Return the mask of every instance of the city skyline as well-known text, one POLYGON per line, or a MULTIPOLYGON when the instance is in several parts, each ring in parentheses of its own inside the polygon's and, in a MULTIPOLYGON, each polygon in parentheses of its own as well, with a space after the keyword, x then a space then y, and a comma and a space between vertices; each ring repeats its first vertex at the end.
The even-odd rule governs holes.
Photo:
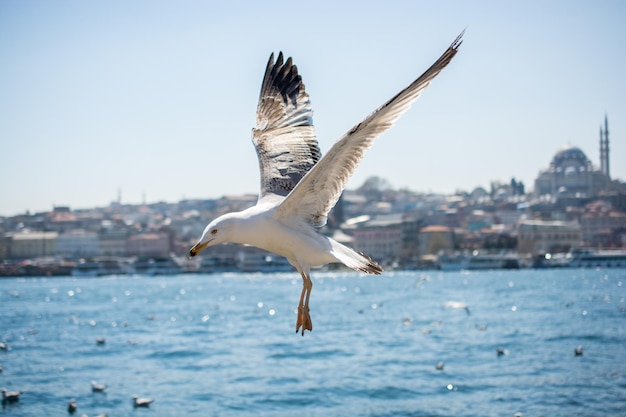
POLYGON ((54 205, 81 208, 107 206, 121 191, 123 203, 167 201, 257 193, 258 167, 250 137, 263 70, 270 53, 282 50, 298 67, 311 98, 318 137, 323 154, 345 132, 424 71, 466 26, 465 40, 454 62, 439 76, 403 118, 374 144, 346 188, 354 189, 370 176, 385 178, 395 187, 421 192, 452 193, 515 178, 531 189, 535 178, 564 144, 580 147, 596 168, 600 168, 599 128, 608 114, 612 178, 626 179, 626 128, 622 115, 626 113, 626 82, 621 75, 626 71, 626 30, 621 22, 626 6, 617 1, 586 2, 528 2, 521 4, 442 2, 387 3, 363 2, 259 5, 245 2, 225 5, 208 2, 128 2, 87 3, 34 1, 0 3, 0 52, 5 59, 0 71, 0 138, 3 156, 0 171, 0 216, 51 210, 54 205))

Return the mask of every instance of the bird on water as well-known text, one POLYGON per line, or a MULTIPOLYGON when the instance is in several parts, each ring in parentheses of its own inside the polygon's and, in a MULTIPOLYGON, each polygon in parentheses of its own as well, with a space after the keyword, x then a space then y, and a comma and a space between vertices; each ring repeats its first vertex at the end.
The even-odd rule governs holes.
POLYGON ((390 128, 399 117, 404 114, 427 86, 453 58, 462 42, 463 31, 431 67, 409 85, 351 129, 333 145, 326 155, 322 157, 312 120, 313 111, 301 77, 290 56, 285 62, 282 52, 274 59, 274 53, 270 56, 262 83, 256 116, 256 126, 253 130, 252 141, 256 149, 260 171, 260 192, 256 205, 242 211, 224 214, 211 221, 204 230, 199 241, 190 249, 189 256, 194 257, 207 247, 222 243, 248 244, 285 257, 302 276, 303 286, 297 311, 296 332, 313 329, 309 311, 309 300, 312 288, 310 269, 330 263, 341 263, 352 269, 366 273, 380 275, 383 270, 374 260, 318 232, 319 228, 326 224, 328 214, 338 200, 347 182, 366 151, 377 137, 390 128))
POLYGON ((1 389, 2 395, 2 402, 3 406, 5 404, 14 403, 19 401, 20 395, 24 392, 18 391, 8 391, 4 388, 1 389))
POLYGON ((132 400, 133 398, 133 403, 134 407, 145 407, 143 408, 149 407, 152 402, 154 402, 154 398, 150 398, 140 397, 136 395, 133 395, 132 400))

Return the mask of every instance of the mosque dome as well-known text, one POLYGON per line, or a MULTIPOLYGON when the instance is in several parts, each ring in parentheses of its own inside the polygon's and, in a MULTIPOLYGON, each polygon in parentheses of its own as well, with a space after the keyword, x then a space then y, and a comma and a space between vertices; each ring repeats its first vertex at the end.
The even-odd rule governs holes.
POLYGON ((565 165, 571 165, 573 164, 581 166, 586 166, 590 164, 589 160, 585 154, 580 148, 573 146, 565 146, 558 151, 553 158, 552 163, 553 166, 558 167, 565 165))
POLYGON ((585 171, 593 171, 592 163, 581 149, 577 147, 568 145, 560 149, 553 158, 550 167, 552 172, 572 173, 576 171, 580 172, 585 171))

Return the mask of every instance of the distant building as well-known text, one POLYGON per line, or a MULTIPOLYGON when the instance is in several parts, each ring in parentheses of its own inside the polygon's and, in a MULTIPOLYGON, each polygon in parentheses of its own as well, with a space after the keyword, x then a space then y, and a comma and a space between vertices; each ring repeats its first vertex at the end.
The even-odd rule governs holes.
POLYGON ((435 255, 442 251, 446 252, 454 250, 455 243, 454 230, 453 228, 446 226, 433 225, 422 228, 419 233, 419 255, 435 255))
POLYGON ((525 215, 524 209, 517 208, 513 209, 509 208, 499 208, 494 212, 494 216, 497 220, 496 223, 508 226, 515 226, 525 215))
POLYGON ((81 229, 77 229, 58 235, 56 245, 56 254, 63 257, 70 258, 90 257, 99 255, 100 251, 98 235, 94 232, 89 232, 81 229))
POLYGON ((170 245, 170 239, 168 235, 163 233, 141 233, 143 234, 133 235, 127 239, 127 244, 126 251, 128 256, 153 257, 164 257, 168 256, 171 250, 170 245))
POLYGON ((517 252, 523 254, 531 254, 535 255, 545 253, 553 253, 566 252, 575 247, 580 246, 581 240, 581 232, 579 224, 576 222, 533 220, 523 220, 518 225, 518 241, 517 252))
POLYGON ((75 214, 71 212, 70 208, 62 206, 63 207, 54 207, 52 212, 47 213, 47 226, 52 230, 62 233, 69 230, 73 230, 79 228, 81 224, 79 220, 75 214))
POLYGON ((122 256, 126 255, 126 249, 127 231, 122 228, 106 228, 108 229, 101 230, 99 234, 99 245, 101 254, 107 256, 122 256))
POLYGON ((9 233, 3 233, 5 234, 0 234, 0 260, 9 259, 10 257, 11 235, 13 234, 9 233))
POLYGON ((347 226, 343 228, 345 232, 352 236, 353 240, 353 248, 369 256, 380 263, 395 261, 400 257, 402 248, 403 238, 403 218, 402 214, 380 215, 372 219, 367 216, 363 216, 363 221, 355 222, 347 221, 347 226))
POLYGON ((472 212, 467 216, 465 220, 466 224, 466 228, 469 232, 473 232, 478 231, 482 229, 491 227, 493 224, 493 214, 486 212, 482 210, 472 210, 472 212))
POLYGON ((10 237, 9 256, 14 259, 27 259, 39 257, 52 256, 56 255, 56 241, 58 236, 58 232, 22 232, 9 235, 10 237))
POLYGON ((594 168, 591 162, 580 148, 571 146, 566 146, 558 151, 553 158, 548 168, 540 172, 535 182, 535 195, 540 196, 549 195, 553 197, 591 197, 606 189, 610 183, 610 179, 607 173, 601 171, 594 168))
POLYGON ((609 158, 610 152, 609 139, 608 118, 605 114, 604 127, 600 126, 600 160, 601 166, 600 171, 608 178, 610 178, 610 162, 609 158))
POLYGON ((585 206, 585 211, 580 220, 583 244, 586 246, 601 247, 614 247, 622 245, 621 239, 623 234, 626 229, 626 213, 615 211, 609 202, 601 201, 596 201, 585 206))

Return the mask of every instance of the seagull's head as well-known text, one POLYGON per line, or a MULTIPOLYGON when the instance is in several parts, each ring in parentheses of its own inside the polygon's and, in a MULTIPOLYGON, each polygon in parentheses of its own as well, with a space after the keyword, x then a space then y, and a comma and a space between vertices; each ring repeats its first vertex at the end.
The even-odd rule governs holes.
POLYGON ((228 242, 232 225, 232 220, 228 214, 219 217, 209 223, 203 232, 201 238, 190 250, 189 257, 193 257, 199 254, 203 250, 210 246, 216 245, 216 244, 228 242))

